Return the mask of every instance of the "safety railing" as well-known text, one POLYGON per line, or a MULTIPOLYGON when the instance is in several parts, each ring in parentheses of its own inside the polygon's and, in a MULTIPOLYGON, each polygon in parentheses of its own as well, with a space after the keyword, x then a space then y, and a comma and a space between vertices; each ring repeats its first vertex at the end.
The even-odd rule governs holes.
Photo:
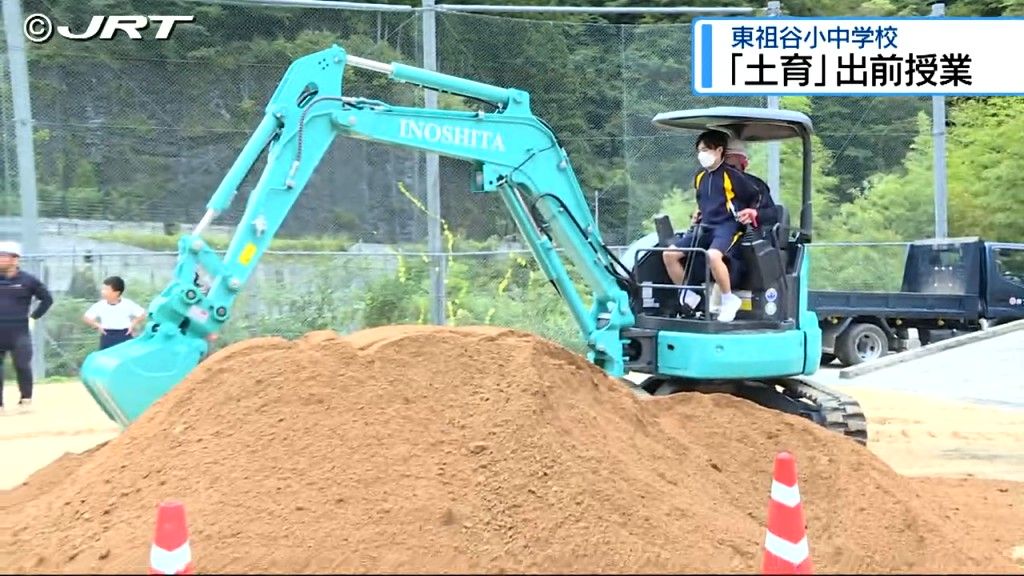
POLYGON ((705 249, 698 247, 688 247, 657 246, 649 248, 639 248, 635 253, 630 267, 632 282, 641 288, 641 300, 646 300, 643 293, 643 289, 667 289, 675 292, 677 301, 679 300, 684 290, 691 290, 702 294, 701 310, 705 319, 710 319, 710 299, 706 291, 711 279, 710 267, 705 264, 704 269, 704 280, 702 285, 691 285, 685 283, 690 278, 694 259, 688 255, 684 266, 684 284, 666 284, 646 281, 641 283, 637 276, 637 265, 641 259, 641 255, 654 252, 660 253, 669 252, 684 252, 702 253, 706 261, 709 252, 705 249))

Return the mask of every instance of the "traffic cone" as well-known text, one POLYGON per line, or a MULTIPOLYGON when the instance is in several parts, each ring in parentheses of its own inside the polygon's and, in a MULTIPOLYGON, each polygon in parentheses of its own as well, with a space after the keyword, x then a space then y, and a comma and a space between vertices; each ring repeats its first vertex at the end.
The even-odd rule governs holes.
POLYGON ((149 574, 193 574, 193 565, 184 504, 178 501, 170 500, 162 502, 159 506, 154 536, 150 551, 149 568, 149 574))
POLYGON ((798 484, 797 468, 794 456, 788 452, 782 452, 776 455, 767 521, 767 529, 764 543, 762 569, 762 574, 812 574, 812 566, 805 526, 805 521, 798 484))

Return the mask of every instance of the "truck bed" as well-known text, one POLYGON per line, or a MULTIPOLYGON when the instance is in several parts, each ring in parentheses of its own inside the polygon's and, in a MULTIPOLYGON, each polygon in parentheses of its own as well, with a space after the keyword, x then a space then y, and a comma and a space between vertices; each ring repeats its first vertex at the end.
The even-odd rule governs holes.
POLYGON ((845 317, 864 316, 886 317, 907 319, 916 318, 973 319, 979 315, 979 298, 975 295, 941 294, 932 294, 901 292, 856 292, 834 291, 809 291, 809 307, 821 318, 829 316, 845 317))

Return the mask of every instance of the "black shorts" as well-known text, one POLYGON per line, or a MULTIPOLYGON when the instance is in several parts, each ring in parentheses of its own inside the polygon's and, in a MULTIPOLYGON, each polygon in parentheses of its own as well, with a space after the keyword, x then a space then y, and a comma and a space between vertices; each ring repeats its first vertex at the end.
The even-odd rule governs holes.
POLYGON ((721 252, 729 259, 737 258, 743 231, 739 223, 733 222, 711 226, 700 226, 699 245, 694 244, 694 235, 697 229, 691 230, 679 236, 671 243, 672 247, 683 248, 687 247, 702 248, 706 250, 715 249, 721 252))
POLYGON ((110 329, 105 331, 100 337, 100 350, 105 349, 132 339, 131 331, 128 329, 115 330, 117 329, 110 329))

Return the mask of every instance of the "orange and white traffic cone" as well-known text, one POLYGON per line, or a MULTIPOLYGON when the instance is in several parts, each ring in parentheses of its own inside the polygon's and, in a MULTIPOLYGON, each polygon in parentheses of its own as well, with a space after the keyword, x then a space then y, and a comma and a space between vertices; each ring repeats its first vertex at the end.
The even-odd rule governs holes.
POLYGON ((782 452, 776 455, 767 521, 767 529, 764 544, 762 568, 762 574, 812 574, 812 566, 798 481, 797 469, 794 456, 788 452, 782 452))
POLYGON ((178 501, 170 500, 161 503, 158 509, 155 532, 150 551, 149 566, 149 574, 193 574, 193 565, 184 504, 178 501))

